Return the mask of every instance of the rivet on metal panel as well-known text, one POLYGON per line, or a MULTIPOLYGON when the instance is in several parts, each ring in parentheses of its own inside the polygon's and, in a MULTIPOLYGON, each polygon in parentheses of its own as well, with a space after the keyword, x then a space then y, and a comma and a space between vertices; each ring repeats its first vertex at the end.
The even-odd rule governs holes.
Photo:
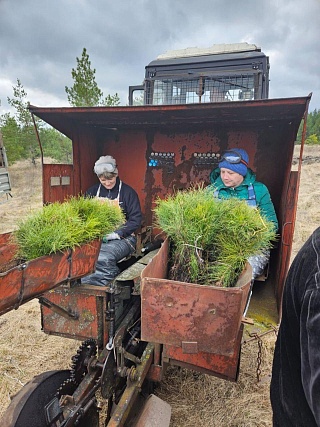
POLYGON ((171 297, 167 297, 164 303, 167 307, 172 307, 174 305, 174 301, 171 297))

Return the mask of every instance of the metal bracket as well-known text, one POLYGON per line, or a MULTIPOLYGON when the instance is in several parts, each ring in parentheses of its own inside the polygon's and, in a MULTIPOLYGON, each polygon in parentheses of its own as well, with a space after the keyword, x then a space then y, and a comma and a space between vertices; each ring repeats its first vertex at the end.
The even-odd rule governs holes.
POLYGON ((40 304, 50 309, 61 316, 70 319, 78 320, 79 318, 79 314, 71 311, 72 310, 67 310, 63 308, 52 302, 46 298, 42 296, 38 298, 40 304))

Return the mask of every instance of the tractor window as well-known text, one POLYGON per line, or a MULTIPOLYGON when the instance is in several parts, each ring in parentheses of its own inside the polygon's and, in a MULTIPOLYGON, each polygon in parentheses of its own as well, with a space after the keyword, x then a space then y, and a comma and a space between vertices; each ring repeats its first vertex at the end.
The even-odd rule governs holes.
POLYGON ((144 103, 144 89, 138 89, 133 91, 133 95, 132 100, 133 98, 131 105, 137 106, 145 104, 144 103))
POLYGON ((221 76, 210 76, 200 77, 193 79, 171 79, 167 78, 163 79, 151 79, 147 81, 147 97, 146 104, 163 105, 197 103, 220 102, 237 101, 257 99, 261 98, 261 73, 254 74, 248 74, 221 76))

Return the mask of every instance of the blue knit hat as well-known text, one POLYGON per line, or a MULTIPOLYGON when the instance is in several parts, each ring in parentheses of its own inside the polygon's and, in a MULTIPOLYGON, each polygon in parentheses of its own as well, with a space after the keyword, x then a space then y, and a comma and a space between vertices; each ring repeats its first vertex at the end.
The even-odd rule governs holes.
MULTIPOLYGON (((241 163, 231 163, 224 159, 222 159, 222 160, 219 164, 219 168, 225 168, 235 172, 243 176, 247 175, 247 167, 244 163, 240 162, 241 163)), ((228 150, 227 149, 226 153, 234 152, 240 155, 243 161, 244 161, 247 165, 249 161, 249 157, 247 153, 244 149, 237 148, 233 148, 228 150)))

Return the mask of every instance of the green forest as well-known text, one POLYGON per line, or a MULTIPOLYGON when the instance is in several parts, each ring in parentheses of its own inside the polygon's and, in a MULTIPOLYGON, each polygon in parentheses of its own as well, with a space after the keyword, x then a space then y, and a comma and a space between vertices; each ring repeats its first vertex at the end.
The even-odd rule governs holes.
MULTIPOLYGON (((314 111, 309 113, 307 119, 307 123, 305 141, 306 144, 320 144, 320 110, 315 109, 314 111)), ((300 143, 302 135, 303 129, 303 121, 300 126, 299 131, 297 137, 297 143, 300 143)))

